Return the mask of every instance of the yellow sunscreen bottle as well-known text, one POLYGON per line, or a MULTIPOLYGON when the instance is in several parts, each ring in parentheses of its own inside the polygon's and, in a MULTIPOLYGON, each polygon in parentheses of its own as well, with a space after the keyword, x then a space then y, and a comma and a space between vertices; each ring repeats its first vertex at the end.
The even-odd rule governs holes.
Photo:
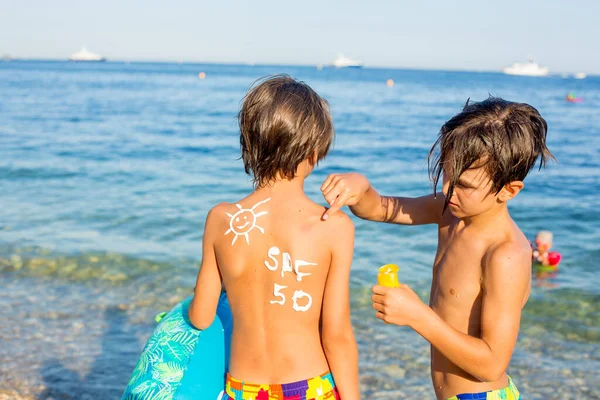
POLYGON ((399 269, 398 265, 394 264, 386 264, 379 268, 378 277, 378 283, 379 285, 388 287, 395 288, 399 287, 398 274, 399 269))

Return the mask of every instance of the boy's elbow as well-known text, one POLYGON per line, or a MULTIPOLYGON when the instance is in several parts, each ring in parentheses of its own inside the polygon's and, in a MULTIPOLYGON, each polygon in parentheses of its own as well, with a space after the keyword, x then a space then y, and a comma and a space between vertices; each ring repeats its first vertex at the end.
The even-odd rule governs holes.
POLYGON ((213 321, 214 321, 214 317, 212 318, 192 318, 190 315, 190 321, 194 328, 198 329, 199 330, 204 330, 211 326, 213 321))
POLYGON ((476 375, 479 380, 483 382, 495 382, 501 379, 504 375, 506 370, 506 366, 500 364, 492 361, 486 366, 480 370, 478 372, 476 375))
POLYGON ((209 320, 194 320, 190 319, 191 322, 194 328, 195 328, 198 330, 204 330, 208 328, 212 324, 212 320, 208 321, 209 320))
POLYGON ((188 316, 191 323, 196 329, 200 330, 204 330, 211 326, 215 317, 214 313, 212 316, 206 315, 198 315, 194 310, 192 306, 190 306, 188 312, 188 316))

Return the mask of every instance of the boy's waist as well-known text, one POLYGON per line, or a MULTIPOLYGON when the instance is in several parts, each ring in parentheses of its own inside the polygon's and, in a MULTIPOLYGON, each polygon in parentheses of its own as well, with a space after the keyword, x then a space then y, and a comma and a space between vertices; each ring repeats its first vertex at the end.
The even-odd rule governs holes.
POLYGON ((507 400, 521 400, 520 394, 516 386, 510 377, 506 374, 507 384, 499 389, 494 389, 485 391, 471 392, 463 392, 448 398, 445 400, 498 400, 502 399, 507 400))
POLYGON ((298 381, 319 375, 319 371, 326 371, 329 367, 327 360, 322 348, 315 348, 308 350, 298 347, 291 347, 284 352, 266 351, 260 354, 256 354, 256 349, 242 348, 238 351, 232 348, 230 360, 230 372, 232 376, 238 379, 250 382, 265 383, 270 383, 293 382, 298 381))
POLYGON ((233 377, 229 374, 227 375, 225 391, 229 398, 242 400, 283 400, 287 399, 304 400, 316 398, 323 399, 339 399, 339 395, 337 391, 333 377, 329 371, 311 378, 287 383, 279 384, 257 383, 240 380, 233 377))
MULTIPOLYGON (((442 368, 438 365, 432 364, 432 379, 437 398, 440 399, 454 399, 457 394, 471 394, 486 393, 492 391, 499 390, 508 387, 510 383, 508 375, 504 374, 500 379, 494 382, 483 382, 478 380, 454 365, 442 368)), ((462 399, 460 396, 458 399, 462 399)))

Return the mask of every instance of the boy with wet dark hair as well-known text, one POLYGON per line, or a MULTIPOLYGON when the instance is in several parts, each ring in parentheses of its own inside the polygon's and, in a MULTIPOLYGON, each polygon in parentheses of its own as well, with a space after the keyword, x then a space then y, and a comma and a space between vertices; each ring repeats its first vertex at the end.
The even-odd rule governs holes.
POLYGON ((434 193, 420 198, 389 197, 379 195, 364 176, 355 173, 330 175, 320 188, 331 207, 324 215, 325 220, 344 205, 349 205, 352 212, 363 219, 407 225, 438 224, 438 248, 434 263, 429 307, 406 284, 396 288, 374 286, 372 299, 377 318, 393 324, 410 326, 431 343, 431 374, 437 399, 520 399, 519 392, 506 372, 518 335, 521 313, 530 293, 532 252, 529 242, 509 215, 507 203, 524 188, 523 180, 539 159, 540 169, 552 155, 546 147, 547 124, 536 109, 526 104, 509 102, 498 98, 490 98, 479 103, 467 104, 463 111, 445 123, 429 156, 430 174, 434 184, 434 193), (436 196, 435 189, 441 177, 443 196, 436 196))
POLYGON ((325 208, 311 201, 304 192, 304 180, 313 170, 317 162, 326 156, 334 135, 333 125, 327 102, 307 85, 288 76, 275 76, 262 80, 247 93, 239 115, 241 151, 245 169, 253 178, 256 190, 237 202, 217 204, 208 214, 204 232, 202 262, 189 312, 190 321, 199 329, 207 328, 213 320, 222 285, 226 289, 233 316, 230 369, 222 399, 255 400, 334 399, 359 400, 357 348, 350 319, 349 277, 353 252, 354 228, 348 215, 338 213, 325 223, 320 220, 325 208))

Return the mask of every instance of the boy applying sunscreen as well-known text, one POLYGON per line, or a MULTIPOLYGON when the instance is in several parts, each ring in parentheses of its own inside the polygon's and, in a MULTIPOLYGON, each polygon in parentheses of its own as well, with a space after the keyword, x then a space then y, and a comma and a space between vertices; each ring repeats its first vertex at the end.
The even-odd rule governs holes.
POLYGON ((509 102, 498 98, 491 98, 479 103, 467 104, 461 112, 444 124, 429 156, 430 172, 434 185, 434 194, 416 198, 381 196, 363 175, 355 173, 330 175, 321 187, 323 194, 331 207, 322 218, 327 219, 344 205, 348 205, 354 214, 366 220, 407 225, 438 224, 438 247, 434 262, 429 307, 407 285, 391 288, 378 285, 373 288, 373 307, 377 312, 376 317, 388 323, 409 326, 431 343, 431 375, 437 399, 520 399, 519 392, 506 372, 518 335, 521 313, 530 293, 532 252, 528 241, 510 215, 506 204, 524 188, 523 180, 539 159, 540 169, 552 155, 546 147, 547 124, 536 109, 526 104, 509 102), (443 196, 436 196, 435 189, 441 178, 443 196))

